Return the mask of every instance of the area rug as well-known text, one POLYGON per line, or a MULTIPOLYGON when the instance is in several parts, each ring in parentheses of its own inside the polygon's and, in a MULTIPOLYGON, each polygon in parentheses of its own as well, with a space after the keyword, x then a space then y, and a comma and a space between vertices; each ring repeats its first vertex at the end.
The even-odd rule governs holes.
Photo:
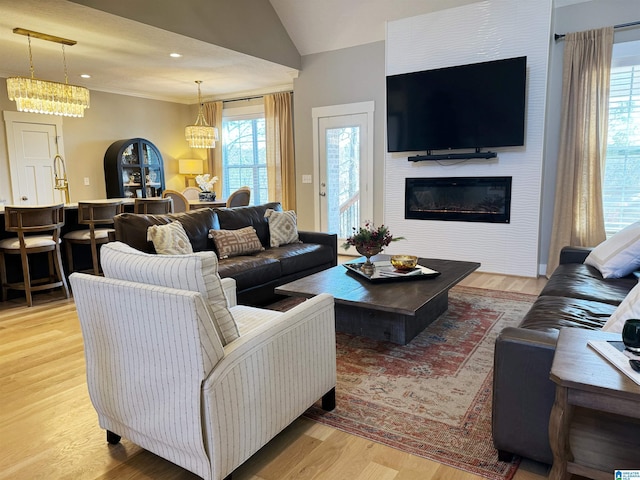
POLYGON ((503 328, 519 324, 536 296, 457 286, 451 290, 449 296, 449 309, 424 331, 407 345, 402 346, 341 333, 337 333, 337 371, 336 410, 325 413, 318 404, 304 413, 307 417, 340 430, 490 479, 501 480, 510 479, 518 468, 519 460, 509 463, 499 461, 491 439, 491 409, 493 354, 496 337, 503 328))

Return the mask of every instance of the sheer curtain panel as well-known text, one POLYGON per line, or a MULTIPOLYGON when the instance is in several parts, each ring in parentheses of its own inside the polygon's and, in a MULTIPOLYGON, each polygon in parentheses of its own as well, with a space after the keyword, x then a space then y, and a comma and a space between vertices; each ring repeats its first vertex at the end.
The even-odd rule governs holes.
POLYGON ((267 163, 269 195, 269 201, 281 201, 284 210, 293 210, 296 206, 295 171, 292 116, 292 107, 291 92, 270 94, 264 96, 265 117, 266 125, 267 163))
POLYGON ((560 141, 553 226, 547 271, 547 276, 553 273, 559 262, 560 249, 565 245, 582 246, 594 246, 605 240, 605 235, 602 193, 602 182, 606 152, 610 72, 613 40, 613 26, 601 29, 567 34, 565 40, 560 141))

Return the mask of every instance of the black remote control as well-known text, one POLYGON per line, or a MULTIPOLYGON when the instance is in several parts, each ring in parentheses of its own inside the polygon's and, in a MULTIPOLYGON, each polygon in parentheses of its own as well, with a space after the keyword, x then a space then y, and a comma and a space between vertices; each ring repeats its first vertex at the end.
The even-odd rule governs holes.
POLYGON ((640 372, 640 360, 636 360, 630 359, 629 362, 634 371, 640 372))

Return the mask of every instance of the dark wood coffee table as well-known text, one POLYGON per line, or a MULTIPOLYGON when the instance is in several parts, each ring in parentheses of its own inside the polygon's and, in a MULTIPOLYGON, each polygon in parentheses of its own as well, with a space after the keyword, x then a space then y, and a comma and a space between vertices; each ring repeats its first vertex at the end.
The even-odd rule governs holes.
MULTIPOLYGON (((373 283, 350 272, 341 265, 311 275, 276 288, 275 292, 283 295, 310 298, 321 293, 329 293, 335 297, 336 331, 365 336, 377 340, 384 340, 403 345, 408 343, 438 317, 448 309, 448 291, 455 285, 479 267, 480 263, 435 259, 426 259, 420 258, 419 264, 440 272, 439 276, 431 278, 373 283)), ((375 261, 388 259, 389 255, 379 255, 371 259, 375 261)))

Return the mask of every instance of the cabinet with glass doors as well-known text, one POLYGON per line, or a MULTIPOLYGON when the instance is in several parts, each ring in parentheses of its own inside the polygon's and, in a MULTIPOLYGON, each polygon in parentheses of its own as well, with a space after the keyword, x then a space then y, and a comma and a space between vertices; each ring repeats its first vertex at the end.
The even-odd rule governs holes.
POLYGON ((137 198, 160 197, 165 187, 163 163, 162 157, 156 146, 147 140, 140 138, 117 140, 107 150, 104 157, 104 166, 107 198, 137 198))

